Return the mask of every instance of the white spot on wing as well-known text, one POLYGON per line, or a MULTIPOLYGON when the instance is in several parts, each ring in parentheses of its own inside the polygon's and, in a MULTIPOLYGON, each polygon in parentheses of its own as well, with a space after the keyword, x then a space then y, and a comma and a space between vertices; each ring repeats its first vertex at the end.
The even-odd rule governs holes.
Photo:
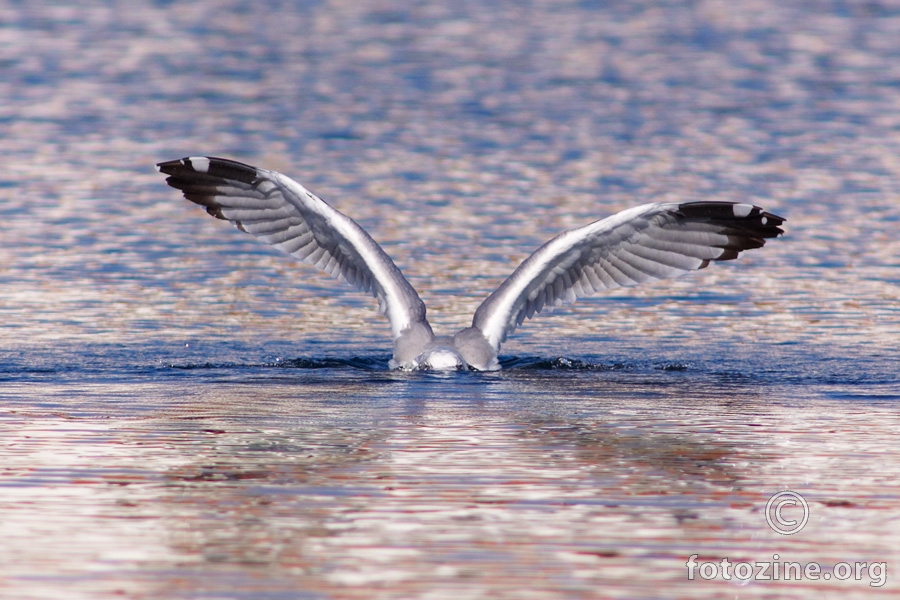
POLYGON ((734 216, 738 218, 744 218, 748 216, 754 208, 753 205, 747 204, 736 204, 732 206, 734 216))
POLYGON ((207 173, 210 165, 210 160, 206 157, 189 157, 190 165, 194 171, 201 173, 207 173))

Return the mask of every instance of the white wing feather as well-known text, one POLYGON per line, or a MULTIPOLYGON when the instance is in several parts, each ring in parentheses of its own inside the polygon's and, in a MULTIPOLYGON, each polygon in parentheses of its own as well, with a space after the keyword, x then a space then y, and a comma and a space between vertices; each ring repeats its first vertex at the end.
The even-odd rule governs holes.
POLYGON ((383 249, 354 221, 324 202, 295 181, 277 172, 257 168, 230 160, 211 157, 191 157, 157 164, 159 171, 169 176, 166 183, 181 190, 187 199, 204 206, 212 216, 230 221, 241 230, 254 235, 269 244, 350 284, 359 290, 370 293, 378 300, 380 312, 388 317, 394 339, 416 322, 427 324, 424 303, 383 249))
POLYGON ((741 250, 761 247, 765 240, 783 232, 777 227, 785 220, 752 205, 721 202, 694 202, 685 204, 661 203, 638 206, 580 228, 565 232, 547 242, 526 259, 502 285, 481 304, 474 316, 473 327, 479 329, 496 354, 509 334, 525 320, 542 311, 545 306, 557 306, 600 291, 675 276, 688 271, 706 267, 710 261, 734 259, 741 250))

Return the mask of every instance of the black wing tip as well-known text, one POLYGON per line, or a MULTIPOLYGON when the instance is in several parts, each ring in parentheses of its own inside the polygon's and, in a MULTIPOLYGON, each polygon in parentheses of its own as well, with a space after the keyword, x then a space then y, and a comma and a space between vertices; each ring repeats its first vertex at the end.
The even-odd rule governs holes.
POLYGON ((222 205, 215 199, 221 192, 221 187, 252 185, 258 180, 257 168, 235 161, 214 157, 193 156, 179 159, 161 162, 156 165, 158 171, 168 176, 165 182, 170 186, 181 191, 186 199, 204 207, 211 216, 219 219, 228 220, 222 213, 222 205))
POLYGON ((204 176, 241 182, 247 184, 252 184, 256 181, 258 174, 256 167, 228 159, 216 157, 193 156, 179 159, 161 162, 156 165, 158 171, 169 176, 167 180, 171 186, 172 182, 180 179, 195 180, 204 176))
POLYGON ((731 229, 737 229, 759 239, 759 245, 747 248, 760 247, 764 244, 764 239, 774 238, 785 233, 781 227, 787 219, 769 212, 758 206, 746 203, 726 202, 698 201, 680 204, 678 208, 679 215, 685 218, 707 220, 721 225, 731 229))

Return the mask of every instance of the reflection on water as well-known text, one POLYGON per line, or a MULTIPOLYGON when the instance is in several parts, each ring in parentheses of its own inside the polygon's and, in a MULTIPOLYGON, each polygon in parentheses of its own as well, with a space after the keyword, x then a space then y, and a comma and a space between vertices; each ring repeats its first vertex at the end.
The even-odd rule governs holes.
POLYGON ((894 597, 899 567, 898 400, 900 161, 900 13, 886 2, 671 2, 393 3, 386 1, 128 3, 98 0, 70 5, 0 4, 0 216, 0 597, 20 599, 187 598, 549 598, 894 597), (522 326, 504 347, 501 373, 390 373, 389 329, 365 298, 213 220, 172 193, 151 166, 161 160, 199 153, 227 156, 286 172, 359 221, 395 259, 425 299, 434 328, 450 332, 467 325, 476 306, 531 250, 558 232, 647 200, 749 200, 788 218, 786 236, 732 264, 584 302, 522 326), (687 562, 694 553, 699 564, 780 560, 819 565, 828 578, 778 581, 691 577, 687 562), (786 487, 803 494, 810 506, 808 525, 794 536, 779 535, 765 523, 765 501, 786 487), (880 583, 868 570, 842 581, 840 563, 888 565, 880 583))
MULTIPOLYGON (((4 392, 2 481, 0 487, 5 574, 11 588, 51 597, 63 586, 85 597, 125 594, 130 597, 277 597, 281 594, 414 596, 440 590, 442 595, 516 595, 524 585, 545 595, 590 595, 599 589, 621 589, 623 595, 670 593, 713 598, 738 588, 740 595, 767 595, 773 587, 759 583, 740 588, 721 580, 699 587, 686 579, 686 557, 698 553, 703 560, 768 561, 774 552, 790 561, 820 562, 826 570, 844 560, 897 561, 893 538, 879 534, 894 525, 900 473, 885 442, 900 433, 896 383, 889 387, 892 398, 847 401, 823 399, 823 389, 751 377, 754 373, 626 364, 603 369, 514 368, 494 374, 412 374, 366 369, 269 367, 180 369, 121 384, 103 380, 59 384, 14 382, 4 392), (811 506, 811 521, 801 535, 785 538, 767 527, 762 510, 768 497, 787 486, 804 494, 811 506)), ((853 587, 849 583, 793 582, 788 589, 796 593, 872 591, 866 582, 853 587)))

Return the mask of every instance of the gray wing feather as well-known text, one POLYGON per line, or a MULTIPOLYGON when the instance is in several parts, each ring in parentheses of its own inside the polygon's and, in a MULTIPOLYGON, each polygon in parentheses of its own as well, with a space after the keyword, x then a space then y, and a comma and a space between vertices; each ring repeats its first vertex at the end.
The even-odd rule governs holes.
POLYGON ((661 203, 639 206, 581 228, 565 232, 547 242, 526 259, 504 283, 480 305, 474 316, 473 327, 480 329, 496 353, 516 327, 548 306, 557 306, 597 292, 673 276, 708 266, 708 262, 735 259, 741 251, 763 246, 766 239, 784 233, 779 227, 785 220, 753 205, 723 202, 693 202, 684 204, 661 203))
POLYGON ((295 181, 277 172, 261 169, 230 160, 211 157, 191 157, 157 164, 159 171, 167 175, 167 184, 182 191, 187 199, 205 207, 212 216, 232 222, 236 227, 297 258, 316 267, 364 292, 372 294, 378 301, 379 311, 388 317, 395 339, 412 324, 425 322, 425 307, 418 295, 384 251, 358 224, 317 197, 295 181))

